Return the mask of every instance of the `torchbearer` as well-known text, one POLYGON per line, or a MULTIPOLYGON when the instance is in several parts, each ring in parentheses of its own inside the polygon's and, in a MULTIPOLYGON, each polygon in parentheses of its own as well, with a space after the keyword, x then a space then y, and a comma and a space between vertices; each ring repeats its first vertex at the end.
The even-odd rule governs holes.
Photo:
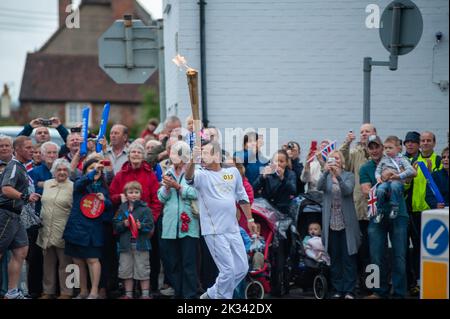
POLYGON ((177 55, 173 60, 176 65, 186 67, 191 104, 194 123, 194 131, 196 135, 196 141, 192 156, 185 174, 186 181, 197 189, 200 214, 201 231, 210 252, 219 270, 219 274, 214 285, 201 295, 200 299, 231 299, 235 289, 248 272, 248 261, 243 241, 241 237, 236 214, 236 200, 241 207, 248 220, 248 228, 252 233, 256 233, 256 225, 251 213, 249 200, 244 188, 240 173, 235 167, 225 168, 221 167, 222 153, 220 145, 216 142, 210 142, 201 149, 200 134, 200 126, 198 103, 198 72, 191 68, 187 67, 186 60, 181 56, 177 55), (204 168, 195 169, 201 158, 204 168))

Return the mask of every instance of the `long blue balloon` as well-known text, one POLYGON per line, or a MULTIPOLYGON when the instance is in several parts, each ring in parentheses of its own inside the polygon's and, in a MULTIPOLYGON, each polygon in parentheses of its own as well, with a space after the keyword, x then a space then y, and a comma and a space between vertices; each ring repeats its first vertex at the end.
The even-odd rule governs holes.
POLYGON ((102 150, 102 144, 99 143, 100 139, 104 138, 106 133, 107 126, 109 115, 110 108, 110 104, 108 101, 104 106, 100 127, 99 133, 97 137, 96 150, 97 153, 100 153, 102 150))
POLYGON ((82 137, 83 141, 81 145, 80 151, 80 155, 83 156, 87 155, 88 132, 89 120, 89 111, 90 111, 89 107, 85 107, 82 111, 82 137))
POLYGON ((445 201, 440 192, 432 177, 432 176, 424 162, 422 162, 418 161, 418 164, 422 171, 438 203, 445 203, 445 201))

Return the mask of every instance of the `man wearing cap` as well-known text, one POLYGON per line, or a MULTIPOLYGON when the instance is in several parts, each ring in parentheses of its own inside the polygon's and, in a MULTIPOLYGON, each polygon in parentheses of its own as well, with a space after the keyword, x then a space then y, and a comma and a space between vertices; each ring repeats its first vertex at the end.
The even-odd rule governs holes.
MULTIPOLYGON (((409 133, 408 131, 404 140, 404 145, 406 149, 405 155, 410 161, 412 165, 416 162, 420 154, 420 133, 415 131, 410 131, 409 133)), ((407 262, 406 266, 408 286, 410 290, 411 295, 417 295, 419 291, 417 285, 416 280, 417 282, 416 270, 412 269, 412 262, 410 254, 407 254, 407 262)), ((412 189, 413 182, 404 184, 407 209, 410 217, 412 210, 412 200, 411 202, 412 194, 412 189)), ((412 234, 412 230, 413 230, 411 225, 412 221, 410 219, 408 230, 408 244, 410 237, 412 241, 413 236, 418 236, 412 234)), ((409 250, 409 247, 406 248, 409 250)))
MULTIPOLYGON (((365 123, 360 128, 360 140, 354 148, 350 150, 350 145, 356 139, 355 134, 350 130, 344 143, 340 148, 345 160, 345 165, 346 169, 355 175, 355 180, 359 181, 359 174, 361 166, 365 164, 369 159, 369 153, 367 148, 367 144, 369 136, 377 134, 376 129, 371 123, 365 123)), ((367 197, 362 192, 361 187, 356 183, 353 194, 356 211, 362 236, 361 245, 358 252, 358 261, 359 273, 362 278, 365 274, 365 269, 369 262, 370 257, 367 231, 369 223, 367 216, 367 197)))
MULTIPOLYGON (((422 211, 430 209, 426 201, 426 191, 427 181, 421 169, 418 168, 418 162, 424 162, 430 173, 438 170, 442 168, 441 157, 434 152, 436 144, 436 138, 433 132, 425 131, 420 134, 419 140, 420 152, 416 152, 415 157, 411 157, 413 166, 417 170, 417 175, 409 185, 405 185, 406 198, 408 205, 408 209, 410 216, 410 233, 413 245, 412 264, 414 271, 414 276, 417 281, 417 285, 411 289, 411 293, 415 295, 419 293, 420 269, 420 249, 421 215, 422 211)), ((408 153, 416 149, 417 145, 417 132, 409 132, 405 141, 408 153), (408 145, 410 145, 410 150, 408 151, 408 145)))
MULTIPOLYGON (((372 289, 373 294, 367 297, 367 299, 373 299, 386 298, 389 292, 388 279, 385 258, 387 254, 388 242, 388 234, 390 239, 393 251, 392 270, 391 279, 392 277, 393 294, 395 298, 405 298, 407 288, 406 275, 407 234, 408 224, 408 215, 404 198, 399 202, 399 213, 396 219, 383 218, 380 223, 375 223, 373 219, 369 221, 368 232, 371 263, 378 266, 380 271, 380 278, 379 287, 372 289)), ((372 135, 368 139, 368 152, 371 159, 360 168, 359 177, 359 181, 362 192, 367 199, 371 188, 377 184, 375 176, 375 171, 378 164, 383 156, 383 144, 379 136, 372 135)))

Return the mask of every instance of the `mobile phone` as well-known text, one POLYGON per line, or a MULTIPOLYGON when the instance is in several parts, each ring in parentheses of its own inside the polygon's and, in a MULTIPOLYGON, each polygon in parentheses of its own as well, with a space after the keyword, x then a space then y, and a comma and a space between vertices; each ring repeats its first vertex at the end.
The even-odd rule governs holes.
POLYGON ((316 150, 317 148, 318 142, 316 140, 312 140, 314 141, 311 141, 310 149, 312 150, 316 150))
POLYGON ((109 166, 111 165, 111 161, 106 159, 105 160, 101 160, 100 163, 101 164, 104 166, 109 166))
POLYGON ((52 125, 52 121, 49 119, 42 119, 41 122, 42 125, 45 126, 50 126, 52 125))
POLYGON ((81 133, 81 127, 74 127, 70 129, 71 133, 81 133))
POLYGON ((336 162, 336 158, 332 157, 329 157, 327 161, 328 164, 335 164, 336 162))

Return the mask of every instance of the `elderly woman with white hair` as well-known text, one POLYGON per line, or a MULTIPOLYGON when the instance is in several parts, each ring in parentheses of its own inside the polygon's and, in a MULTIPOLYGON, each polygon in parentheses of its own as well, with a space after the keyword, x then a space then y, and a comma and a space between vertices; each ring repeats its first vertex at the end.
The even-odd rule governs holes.
POLYGON ((37 245, 43 249, 43 294, 40 299, 50 299, 55 297, 57 284, 56 280, 58 272, 60 292, 58 299, 70 299, 72 295, 72 289, 66 286, 66 280, 68 273, 66 273, 66 268, 68 264, 72 263, 72 258, 64 254, 65 243, 62 237, 72 207, 73 185, 69 178, 70 172, 70 163, 65 159, 56 159, 52 165, 51 172, 54 178, 48 180, 43 183, 43 194, 41 200, 42 206, 41 213, 42 223, 37 240, 37 245))
POLYGON ((190 147, 185 141, 178 141, 171 147, 170 158, 172 164, 168 169, 163 179, 162 185, 158 192, 158 198, 164 205, 162 225, 162 237, 164 249, 163 253, 166 261, 165 265, 167 274, 175 292, 175 298, 192 299, 196 297, 197 287, 197 251, 199 237, 200 233, 198 216, 194 215, 192 207, 192 201, 197 199, 197 193, 194 187, 188 185, 184 177, 186 164, 190 159, 190 147))

